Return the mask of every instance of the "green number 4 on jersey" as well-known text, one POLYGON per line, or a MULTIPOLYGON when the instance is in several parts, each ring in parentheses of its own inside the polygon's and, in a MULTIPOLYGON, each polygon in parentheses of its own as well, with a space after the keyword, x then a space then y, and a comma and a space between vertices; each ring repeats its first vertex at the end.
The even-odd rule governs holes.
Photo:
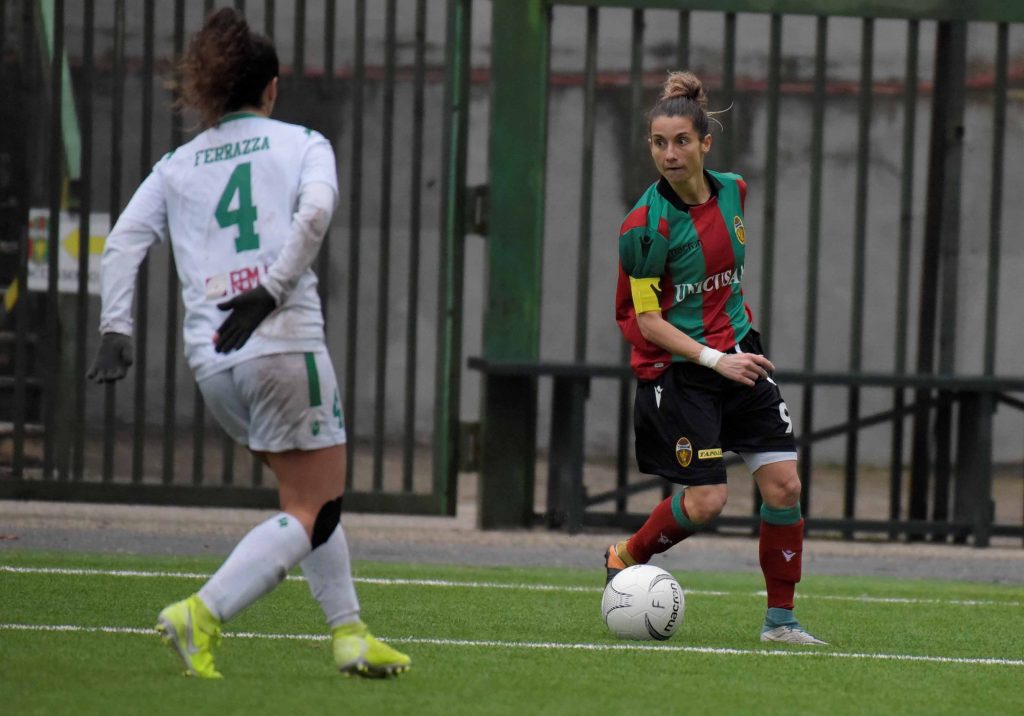
POLYGON ((221 228, 238 227, 239 234, 235 239, 236 252, 259 249, 259 236, 256 232, 257 207, 252 203, 251 176, 251 163, 247 162, 235 167, 221 196, 216 209, 215 216, 221 228), (230 208, 237 193, 238 199, 236 210, 230 208))

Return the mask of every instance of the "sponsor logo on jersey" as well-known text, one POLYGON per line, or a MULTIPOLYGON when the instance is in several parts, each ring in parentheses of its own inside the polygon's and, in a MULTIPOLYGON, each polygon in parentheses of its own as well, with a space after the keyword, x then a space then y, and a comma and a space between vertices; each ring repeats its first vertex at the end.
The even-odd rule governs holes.
POLYGON ((708 277, 702 282, 675 284, 675 304, 681 303, 687 296, 709 292, 733 285, 739 285, 742 279, 743 267, 737 269, 730 269, 708 277))
POLYGON ((222 298, 227 296, 228 291, 227 276, 224 274, 208 277, 205 282, 206 292, 206 298, 211 299, 222 298))
POLYGON ((680 465, 685 468, 690 466, 693 454, 693 448, 689 439, 685 436, 678 439, 675 449, 676 458, 680 465))
POLYGON ((203 164, 208 164, 231 159, 259 151, 270 150, 269 137, 264 136, 245 139, 237 142, 230 142, 219 146, 195 151, 194 167, 203 164))
POLYGON ((259 270, 258 266, 253 266, 229 272, 229 279, 232 293, 239 293, 254 288, 259 285, 259 270))
POLYGON ((739 215, 735 215, 733 221, 734 232, 738 241, 742 244, 745 244, 745 228, 742 219, 739 215))
POLYGON ((222 298, 237 294, 260 285, 260 276, 266 274, 267 267, 257 265, 246 267, 225 273, 210 276, 205 279, 205 289, 207 299, 215 299, 222 298))
POLYGON ((697 239, 686 243, 679 247, 671 249, 668 253, 668 260, 674 260, 687 253, 691 252, 695 249, 702 246, 702 240, 697 239))
POLYGON ((714 448, 712 449, 703 449, 698 451, 698 459, 702 460, 713 459, 721 459, 723 455, 721 448, 714 448))

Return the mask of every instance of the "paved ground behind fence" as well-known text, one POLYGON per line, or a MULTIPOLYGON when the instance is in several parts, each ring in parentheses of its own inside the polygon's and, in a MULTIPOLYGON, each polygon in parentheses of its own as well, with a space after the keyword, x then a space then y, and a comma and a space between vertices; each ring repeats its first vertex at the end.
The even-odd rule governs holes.
MULTIPOLYGON (((65 503, 0 501, 0 562, 5 550, 39 550, 138 554, 225 556, 248 528, 274 513, 260 510, 107 505, 65 503)), ((597 531, 574 535, 539 528, 532 530, 482 531, 475 529, 475 505, 460 501, 457 517, 414 517, 397 515, 347 514, 343 517, 354 558, 364 560, 476 565, 540 565, 594 568, 596 581, 601 581, 602 552, 619 535, 597 531)), ((1024 584, 1024 552, 1019 543, 980 549, 967 546, 839 541, 812 539, 805 546, 805 574, 893 576, 1015 584, 1024 584)), ((748 537, 699 535, 658 558, 656 563, 681 575, 687 570, 758 571, 757 541, 748 537)))

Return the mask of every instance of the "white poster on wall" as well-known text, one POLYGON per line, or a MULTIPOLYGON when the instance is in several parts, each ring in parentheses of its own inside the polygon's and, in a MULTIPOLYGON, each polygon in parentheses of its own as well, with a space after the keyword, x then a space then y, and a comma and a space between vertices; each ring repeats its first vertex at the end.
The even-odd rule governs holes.
MULTIPOLYGON (((83 250, 88 251, 88 293, 97 296, 100 292, 100 261, 106 237, 110 228, 110 217, 108 213, 90 213, 89 240, 83 241, 79 227, 80 214, 61 211, 59 215, 57 290, 64 293, 77 293, 79 288, 79 253, 83 250)), ((28 287, 30 291, 47 291, 49 283, 49 254, 50 214, 48 209, 30 208, 28 234, 28 287)))

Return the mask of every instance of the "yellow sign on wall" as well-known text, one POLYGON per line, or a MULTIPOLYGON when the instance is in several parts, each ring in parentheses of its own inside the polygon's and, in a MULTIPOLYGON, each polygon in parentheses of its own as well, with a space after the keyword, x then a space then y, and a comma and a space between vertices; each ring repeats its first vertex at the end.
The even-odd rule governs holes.
MULTIPOLYGON (((107 235, 110 228, 110 218, 108 213, 90 213, 90 227, 88 243, 83 241, 80 234, 79 215, 62 211, 59 216, 58 265, 57 288, 59 292, 77 293, 79 288, 79 253, 84 247, 88 252, 88 293, 97 296, 100 292, 100 260, 107 235)), ((29 291, 47 291, 49 283, 49 252, 50 212, 46 209, 30 209, 28 239, 29 243, 27 272, 29 291)))

